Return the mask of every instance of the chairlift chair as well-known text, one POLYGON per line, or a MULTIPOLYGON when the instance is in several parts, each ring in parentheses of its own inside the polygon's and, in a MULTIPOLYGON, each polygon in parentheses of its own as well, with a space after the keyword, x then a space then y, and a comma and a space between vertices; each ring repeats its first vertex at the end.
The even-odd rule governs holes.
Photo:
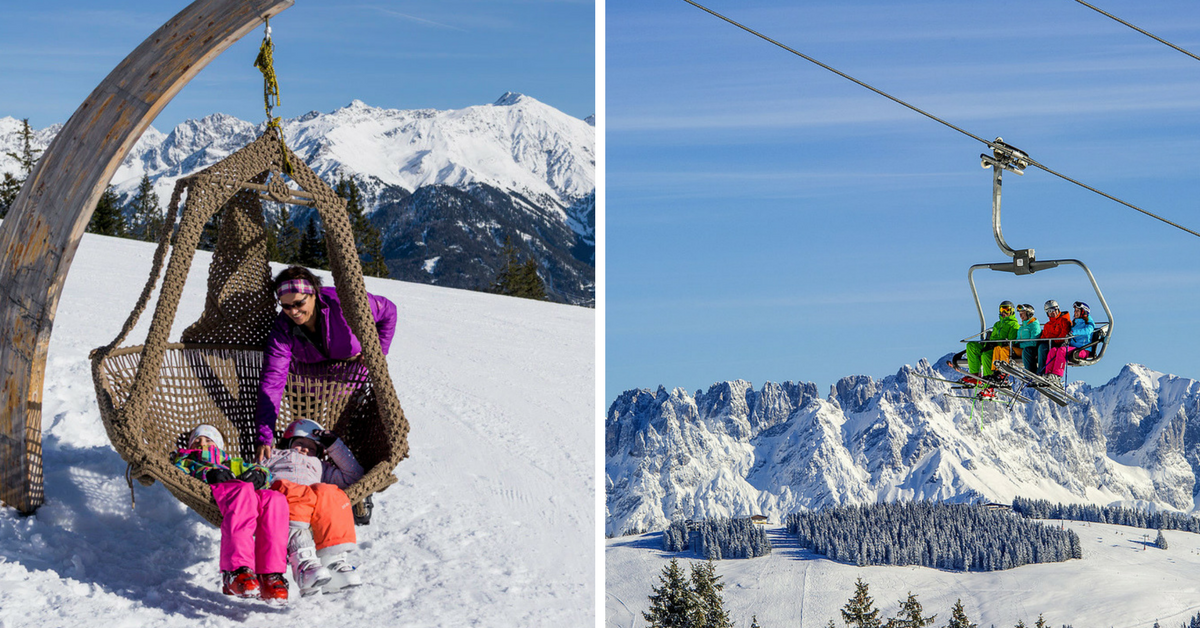
MULTIPOLYGON (((1068 353, 1068 366, 1087 366, 1098 363, 1102 359, 1111 340, 1114 327, 1113 315, 1091 271, 1082 261, 1075 259, 1036 260, 1034 249, 1012 249, 1004 239, 1001 227, 1001 199, 1002 175, 1005 169, 1021 176, 1031 161, 1027 154, 997 138, 993 145, 993 155, 981 154, 982 167, 993 169, 993 189, 992 222, 995 240, 1001 251, 1011 258, 1009 262, 974 264, 968 270, 968 280, 980 322, 980 333, 961 342, 967 342, 976 337, 985 338, 990 330, 987 324, 974 279, 974 272, 981 269, 1010 273, 1021 276, 1066 265, 1079 266, 1086 275, 1106 316, 1106 321, 1094 322, 1095 328, 1088 343, 1079 349, 1068 353), (1082 349, 1088 350, 1088 356, 1084 358, 1077 357, 1082 349)), ((966 365, 960 363, 964 354, 960 352, 952 360, 952 367, 961 368, 966 365)), ((1010 375, 1014 369, 1005 369, 1010 375)))

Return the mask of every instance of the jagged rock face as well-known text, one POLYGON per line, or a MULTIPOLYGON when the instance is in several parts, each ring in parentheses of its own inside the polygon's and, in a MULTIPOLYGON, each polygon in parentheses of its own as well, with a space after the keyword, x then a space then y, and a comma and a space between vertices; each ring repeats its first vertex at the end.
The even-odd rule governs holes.
MULTIPOLYGON (((314 112, 281 121, 287 145, 331 185, 343 175, 354 179, 362 191, 366 213, 384 237, 386 259, 393 278, 467 289, 488 288, 502 266, 501 250, 507 237, 517 245, 523 257, 535 257, 550 299, 582 305, 595 304, 595 125, 567 115, 528 96, 508 92, 494 103, 457 110, 396 110, 371 107, 359 101, 327 114, 314 112)), ((180 124, 167 134, 148 128, 111 181, 118 194, 128 202, 144 174, 149 176, 164 205, 177 179, 215 163, 253 140, 264 127, 219 113, 180 124)), ((18 150, 19 120, 0 116, 0 172, 17 172, 17 162, 5 153, 18 150)), ((45 149, 61 125, 35 132, 34 148, 45 149)), ((312 212, 293 207, 293 219, 302 229, 312 212)))
POLYGON ((776 520, 795 510, 837 504, 916 499, 1009 501, 1017 495, 1065 502, 1118 503, 1127 502, 1186 511, 1198 510, 1196 474, 1200 473, 1200 382, 1155 372, 1140 365, 1127 365, 1115 379, 1097 388, 1076 381, 1068 389, 1085 402, 1062 408, 1042 399, 1010 409, 987 403, 974 410, 969 402, 950 398, 948 385, 914 375, 953 376, 922 361, 880 381, 864 376, 843 377, 822 400, 811 383, 768 383, 757 391, 746 381, 720 382, 703 392, 630 390, 611 403, 606 420, 606 532, 615 534, 664 528, 673 518, 764 514, 776 520))

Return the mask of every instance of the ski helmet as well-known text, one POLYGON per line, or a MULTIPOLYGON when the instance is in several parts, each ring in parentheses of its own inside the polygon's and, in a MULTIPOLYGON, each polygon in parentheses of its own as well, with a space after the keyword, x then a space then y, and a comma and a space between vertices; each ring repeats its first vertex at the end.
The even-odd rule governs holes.
POLYGON ((1045 312, 1048 314, 1052 311, 1059 311, 1060 309, 1057 301, 1053 300, 1049 300, 1045 302, 1044 307, 1045 312))
POLYGON ((310 439, 320 447, 320 439, 313 435, 313 431, 323 429, 321 425, 314 421, 306 419, 298 419, 289 424, 283 433, 281 445, 285 448, 290 447, 291 441, 295 438, 301 437, 310 439))
POLYGON ((1089 306, 1085 302, 1077 301, 1073 304, 1073 307, 1081 309, 1085 314, 1089 314, 1090 312, 1089 306))
POLYGON ((1017 312, 1024 312, 1032 315, 1035 311, 1034 307, 1030 304, 1021 304, 1017 306, 1017 312))
POLYGON ((189 434, 187 441, 188 447, 191 447, 196 440, 201 436, 207 437, 215 443, 218 448, 224 450, 224 440, 219 430, 214 426, 207 424, 201 424, 194 428, 189 434))
POLYGON ((1014 311, 1014 306, 1012 302, 1007 299, 1000 304, 999 308, 1001 315, 1011 315, 1014 311))

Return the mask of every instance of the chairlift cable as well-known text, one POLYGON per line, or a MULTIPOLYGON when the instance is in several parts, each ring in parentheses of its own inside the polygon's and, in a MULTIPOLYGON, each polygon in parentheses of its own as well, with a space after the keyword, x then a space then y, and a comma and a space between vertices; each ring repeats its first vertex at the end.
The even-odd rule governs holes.
POLYGON ((1199 56, 1181 47, 1171 43, 1153 34, 1099 8, 1081 0, 1074 0, 1077 2, 1122 24, 1164 44, 1197 60, 1200 60, 1199 56))
MULTIPOLYGON (((915 106, 802 53, 782 43, 691 0, 683 1, 808 61, 872 91, 907 108, 961 133, 994 149, 1006 149, 1008 145, 984 139, 915 106)), ((1030 158, 1028 163, 1048 173, 1098 194, 1104 197, 1198 237, 1199 233, 1099 190, 1058 172, 1030 158)))

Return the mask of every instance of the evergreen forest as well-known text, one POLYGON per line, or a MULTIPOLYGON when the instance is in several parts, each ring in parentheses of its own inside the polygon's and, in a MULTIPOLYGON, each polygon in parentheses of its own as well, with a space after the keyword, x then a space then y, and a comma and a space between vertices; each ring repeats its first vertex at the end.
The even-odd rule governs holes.
POLYGON ((679 552, 691 550, 708 560, 715 560, 741 558, 752 558, 769 554, 772 549, 764 528, 747 518, 712 518, 703 520, 690 522, 679 520, 674 521, 663 533, 663 550, 669 552, 679 552))
POLYGON ((901 502, 895 503, 836 507, 790 514, 785 521, 788 532, 796 535, 801 546, 836 561, 858 565, 916 565, 956 571, 991 571, 1009 569, 1032 563, 1059 562, 1083 556, 1079 538, 1071 530, 1062 530, 1000 510, 991 509, 983 505, 951 504, 936 502, 901 502))
POLYGON ((1052 504, 1047 500, 1016 497, 1013 502, 1013 512, 1032 519, 1055 519, 1120 525, 1155 530, 1178 530, 1196 533, 1200 533, 1200 520, 1188 514, 1177 512, 1151 512, 1144 510, 1120 507, 1110 507, 1087 504, 1052 504))

